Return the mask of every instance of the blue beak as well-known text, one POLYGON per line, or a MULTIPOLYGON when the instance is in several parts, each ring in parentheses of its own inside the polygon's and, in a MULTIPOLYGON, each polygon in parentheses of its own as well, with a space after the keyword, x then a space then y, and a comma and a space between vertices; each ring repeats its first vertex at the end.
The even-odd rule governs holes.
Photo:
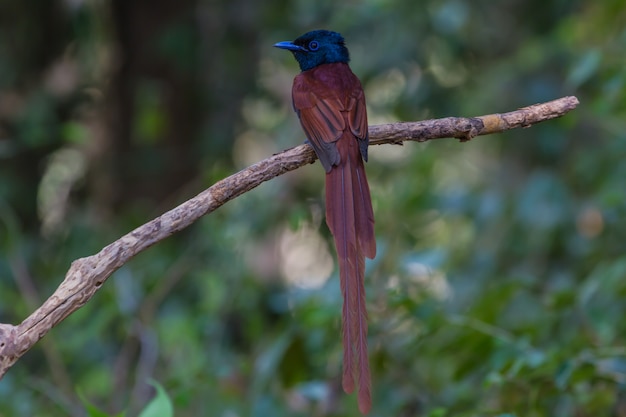
POLYGON ((275 47, 292 51, 302 51, 307 52, 309 51, 305 48, 294 44, 294 43, 290 41, 282 41, 284 42, 279 42, 273 45, 275 47))

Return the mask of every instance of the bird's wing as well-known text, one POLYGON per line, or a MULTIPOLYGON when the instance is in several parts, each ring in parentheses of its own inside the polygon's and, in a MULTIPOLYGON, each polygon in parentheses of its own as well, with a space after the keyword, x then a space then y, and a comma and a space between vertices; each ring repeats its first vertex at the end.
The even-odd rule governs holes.
POLYGON ((368 159, 368 155, 367 151, 369 143, 368 124, 365 97, 363 90, 359 83, 358 88, 354 88, 349 98, 347 109, 349 126, 353 134, 359 141, 359 147, 361 155, 366 162, 368 159))
POLYGON ((340 162, 340 157, 336 145, 336 141, 340 138, 346 127, 345 121, 343 117, 344 106, 339 99, 330 97, 321 97, 310 89, 303 86, 294 84, 293 95, 293 104, 309 142, 314 149, 326 171, 329 172, 332 167, 340 162))
POLYGON ((316 152, 327 173, 335 165, 339 164, 340 156, 335 144, 347 127, 358 140, 362 158, 367 161, 367 150, 369 139, 365 96, 358 78, 354 76, 348 78, 348 82, 335 88, 319 85, 316 80, 302 74, 295 78, 292 92, 293 106, 300 119, 303 128, 311 145, 316 152), (338 90, 348 96, 342 100, 337 95, 338 90))

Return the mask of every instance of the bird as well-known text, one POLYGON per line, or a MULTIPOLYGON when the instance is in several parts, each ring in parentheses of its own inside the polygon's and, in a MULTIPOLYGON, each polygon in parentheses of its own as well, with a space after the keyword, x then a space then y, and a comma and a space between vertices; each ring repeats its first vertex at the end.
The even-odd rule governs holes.
POLYGON ((371 381, 367 343, 368 327, 364 281, 365 257, 372 259, 376 256, 376 244, 374 230, 374 217, 369 186, 367 181, 364 164, 368 157, 369 136, 365 97, 361 82, 348 65, 350 58, 343 36, 337 32, 326 30, 314 30, 304 34, 293 41, 278 42, 273 46, 292 52, 302 71, 294 78, 292 89, 292 103, 309 143, 313 148, 325 171, 325 190, 326 222, 334 238, 339 266, 340 284, 343 300, 342 314, 343 356, 342 386, 346 393, 352 393, 358 385, 358 407, 362 414, 367 414, 371 408, 371 381))

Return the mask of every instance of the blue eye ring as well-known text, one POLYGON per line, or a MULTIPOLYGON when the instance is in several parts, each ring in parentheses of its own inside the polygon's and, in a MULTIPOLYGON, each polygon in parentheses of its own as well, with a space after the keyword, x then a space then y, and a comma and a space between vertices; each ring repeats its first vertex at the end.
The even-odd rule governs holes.
POLYGON ((315 51, 319 49, 319 43, 316 41, 314 40, 310 42, 309 41, 308 48, 311 51, 315 51))

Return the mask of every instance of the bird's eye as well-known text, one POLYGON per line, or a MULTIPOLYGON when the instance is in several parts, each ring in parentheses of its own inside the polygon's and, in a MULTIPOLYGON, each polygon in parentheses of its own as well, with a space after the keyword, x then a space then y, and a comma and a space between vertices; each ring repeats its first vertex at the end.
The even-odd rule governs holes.
POLYGON ((311 41, 308 46, 308 49, 312 51, 315 51, 319 49, 319 43, 316 41, 311 41))

